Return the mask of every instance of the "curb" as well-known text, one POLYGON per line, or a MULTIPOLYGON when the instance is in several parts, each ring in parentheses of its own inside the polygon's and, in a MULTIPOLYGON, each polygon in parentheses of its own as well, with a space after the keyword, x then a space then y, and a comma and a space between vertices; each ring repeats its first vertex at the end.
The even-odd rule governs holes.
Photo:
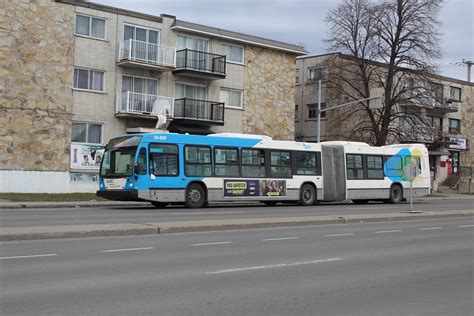
POLYGON ((235 219, 229 220, 204 220, 173 222, 151 223, 131 223, 100 225, 78 225, 31 227, 14 227, 0 228, 0 241, 70 238, 137 235, 151 235, 177 233, 246 229, 252 229, 278 227, 309 226, 335 224, 367 223, 374 222, 445 218, 466 217, 474 215, 474 209, 466 211, 449 211, 437 213, 432 212, 412 214, 391 213, 379 214, 363 214, 339 216, 313 216, 286 218, 235 219))

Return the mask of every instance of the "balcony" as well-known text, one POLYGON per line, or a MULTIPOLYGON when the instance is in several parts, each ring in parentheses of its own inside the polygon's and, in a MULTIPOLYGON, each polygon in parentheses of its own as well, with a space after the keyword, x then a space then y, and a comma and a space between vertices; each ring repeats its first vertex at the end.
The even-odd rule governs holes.
POLYGON ((119 45, 119 50, 118 65, 151 70, 166 71, 175 69, 176 61, 176 48, 164 46, 151 43, 129 39, 131 40, 121 41, 119 45))
POLYGON ((226 56, 222 55, 213 54, 205 52, 187 49, 176 51, 176 68, 173 72, 173 74, 193 77, 198 77, 202 79, 214 80, 217 79, 224 79, 226 76, 226 56))
POLYGON ((176 99, 174 105, 173 120, 176 122, 207 125, 224 125, 224 103, 218 102, 200 100, 185 98, 176 99))
POLYGON ((170 97, 138 93, 127 91, 127 92, 118 93, 116 101, 116 116, 121 117, 130 117, 151 118, 155 119, 159 115, 165 115, 169 117, 172 116, 174 104, 174 99, 170 97))

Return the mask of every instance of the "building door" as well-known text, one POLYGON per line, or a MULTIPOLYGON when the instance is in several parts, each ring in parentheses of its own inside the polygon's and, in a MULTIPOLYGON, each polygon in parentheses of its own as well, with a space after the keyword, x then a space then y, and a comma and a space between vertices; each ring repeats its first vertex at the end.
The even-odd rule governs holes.
POLYGON ((457 151, 450 151, 451 155, 452 165, 453 174, 456 175, 459 173, 460 165, 459 152, 457 151))

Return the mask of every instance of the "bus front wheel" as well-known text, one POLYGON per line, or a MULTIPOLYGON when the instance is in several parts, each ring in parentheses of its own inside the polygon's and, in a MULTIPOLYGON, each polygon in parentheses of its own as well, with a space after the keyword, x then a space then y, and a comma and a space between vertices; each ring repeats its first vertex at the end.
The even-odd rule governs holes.
POLYGON ((202 185, 197 183, 193 183, 188 186, 188 187, 186 191, 186 196, 185 203, 186 207, 191 208, 199 208, 203 207, 206 201, 205 189, 204 189, 202 185))
POLYGON ((401 186, 399 185, 393 185, 390 189, 390 196, 388 202, 392 204, 398 204, 402 201, 403 197, 403 190, 401 186))
POLYGON ((307 206, 315 204, 316 198, 316 191, 315 187, 309 184, 304 184, 301 189, 300 193, 300 197, 299 204, 303 206, 307 206))

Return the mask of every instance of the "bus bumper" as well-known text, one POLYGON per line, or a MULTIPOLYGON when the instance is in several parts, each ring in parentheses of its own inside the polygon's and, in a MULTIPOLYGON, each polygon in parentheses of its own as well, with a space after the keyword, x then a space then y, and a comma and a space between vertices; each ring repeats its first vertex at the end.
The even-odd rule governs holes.
POLYGON ((98 190, 96 193, 97 196, 110 200, 121 201, 142 201, 142 199, 138 198, 138 191, 136 190, 98 190))

